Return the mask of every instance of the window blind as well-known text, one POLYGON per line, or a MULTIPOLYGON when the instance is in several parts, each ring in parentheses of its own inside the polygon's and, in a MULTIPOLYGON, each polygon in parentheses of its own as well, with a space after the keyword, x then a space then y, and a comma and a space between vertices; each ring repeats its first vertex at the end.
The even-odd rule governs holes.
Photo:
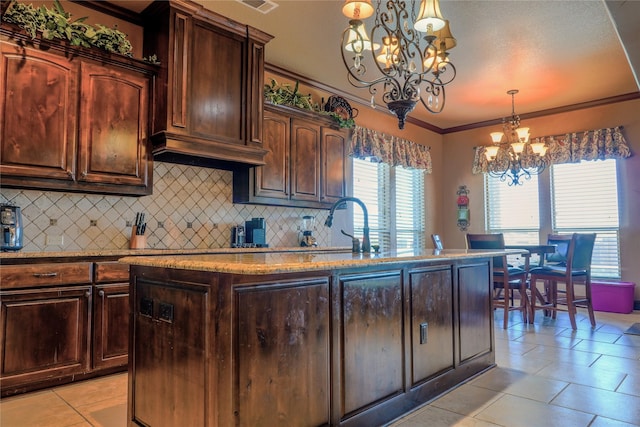
POLYGON ((395 213, 396 245, 397 249, 424 249, 424 174, 423 170, 407 169, 400 167, 395 167, 395 213))
POLYGON ((486 229, 488 233, 503 233, 506 245, 529 244, 539 244, 539 238, 540 220, 538 186, 538 176, 534 175, 521 186, 510 186, 496 178, 485 174, 485 194, 486 200, 485 207, 486 229))
MULTIPOLYGON (((383 250, 421 249, 425 247, 424 228, 425 221, 424 200, 424 171, 399 167, 392 168, 384 163, 373 163, 366 160, 353 159, 353 195, 364 202, 368 208, 371 243, 380 245, 383 250)), ((353 209, 354 228, 357 234, 362 232, 363 224, 363 215, 359 209, 353 209)))
MULTIPOLYGON (((362 200, 367 207, 368 212, 371 244, 378 244, 382 248, 390 248, 391 244, 390 213, 389 191, 390 186, 389 165, 382 163, 376 163, 365 160, 353 159, 353 196, 362 200)), ((364 225, 364 218, 362 210, 355 207, 353 211, 354 229, 356 234, 361 236, 364 225)))
POLYGON ((600 161, 583 161, 579 163, 556 164, 551 167, 552 216, 554 233, 597 233, 592 262, 592 275, 596 277, 611 278, 617 278, 621 277, 619 246, 619 225, 617 175, 617 164, 615 159, 600 161))

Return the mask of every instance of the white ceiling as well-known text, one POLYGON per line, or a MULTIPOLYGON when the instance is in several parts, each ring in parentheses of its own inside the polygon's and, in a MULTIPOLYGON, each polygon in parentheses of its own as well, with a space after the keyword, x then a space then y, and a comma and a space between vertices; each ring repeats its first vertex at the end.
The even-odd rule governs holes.
MULTIPOLYGON (((596 0, 515 0, 503 1, 481 0, 441 0, 440 5, 445 19, 449 19, 457 44, 450 56, 457 69, 457 78, 446 87, 447 99, 444 111, 439 114, 430 114, 419 104, 410 116, 443 130, 499 119, 511 113, 511 98, 505 93, 510 89, 520 89, 516 99, 516 112, 523 116, 546 110, 566 107, 639 92, 640 87, 630 64, 635 64, 636 73, 640 78, 640 0, 612 1, 596 0)), ((340 52, 340 38, 348 20, 341 14, 342 0, 275 0, 279 6, 266 15, 235 1, 196 0, 205 7, 237 21, 253 26, 274 36, 266 48, 266 62, 329 86, 365 102, 370 98, 367 89, 355 89, 348 83, 340 52)))

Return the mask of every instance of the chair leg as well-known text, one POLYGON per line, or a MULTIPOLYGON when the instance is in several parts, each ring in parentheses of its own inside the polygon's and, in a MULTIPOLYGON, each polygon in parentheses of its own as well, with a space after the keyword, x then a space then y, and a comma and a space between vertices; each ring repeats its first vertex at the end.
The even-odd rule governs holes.
POLYGON ((504 283, 504 304, 503 311, 504 309, 503 325, 503 329, 507 329, 508 325, 509 309, 510 308, 509 303, 510 296, 513 292, 510 288, 509 284, 508 283, 504 283))
POLYGON ((527 294, 527 290, 526 281, 520 281, 519 295, 520 293, 520 306, 523 318, 523 322, 526 323, 528 322, 529 313, 529 300, 527 294))
POLYGON ((574 301, 574 290, 573 281, 568 282, 570 283, 566 283, 566 298, 567 308, 571 324, 573 330, 577 330, 577 326, 575 317, 576 313, 576 307, 574 301))
POLYGON ((531 295, 529 301, 529 317, 528 321, 530 325, 534 323, 536 304, 537 292, 536 281, 533 277, 530 279, 529 286, 531 295))
POLYGON ((595 328, 596 324, 595 317, 592 305, 591 290, 591 281, 589 277, 588 277, 585 282, 585 297, 587 301, 587 308, 592 328, 595 328))

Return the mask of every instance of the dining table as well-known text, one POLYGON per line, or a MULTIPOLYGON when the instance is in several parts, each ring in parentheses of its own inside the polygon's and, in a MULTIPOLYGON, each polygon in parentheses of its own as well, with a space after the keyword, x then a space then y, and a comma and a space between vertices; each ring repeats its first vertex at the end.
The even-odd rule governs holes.
MULTIPOLYGON (((518 245, 505 245, 505 249, 521 249, 527 252, 522 252, 522 256, 525 257, 525 264, 524 268, 529 274, 530 267, 530 258, 532 254, 539 254, 538 268, 544 265, 545 255, 555 253, 557 248, 556 245, 550 244, 520 244, 518 245)), ((545 298, 535 284, 529 284, 531 292, 531 298, 537 298, 542 304, 546 304, 547 302, 545 298)), ((532 316, 528 316, 530 320, 532 316)))

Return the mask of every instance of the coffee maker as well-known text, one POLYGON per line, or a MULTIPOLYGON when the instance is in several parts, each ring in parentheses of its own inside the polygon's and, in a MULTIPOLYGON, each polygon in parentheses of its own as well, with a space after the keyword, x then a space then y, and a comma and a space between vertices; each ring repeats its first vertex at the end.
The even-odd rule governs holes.
POLYGON ((302 231, 303 235, 299 246, 306 247, 312 247, 318 246, 316 239, 312 234, 315 226, 315 216, 303 216, 302 225, 302 231))
POLYGON ((269 246, 266 242, 266 222, 264 218, 253 218, 249 221, 245 221, 245 234, 246 244, 250 247, 265 248, 269 246))
POLYGON ((22 218, 20 208, 12 205, 0 205, 0 225, 2 233, 0 249, 3 251, 16 251, 22 249, 23 245, 22 226, 22 218))

